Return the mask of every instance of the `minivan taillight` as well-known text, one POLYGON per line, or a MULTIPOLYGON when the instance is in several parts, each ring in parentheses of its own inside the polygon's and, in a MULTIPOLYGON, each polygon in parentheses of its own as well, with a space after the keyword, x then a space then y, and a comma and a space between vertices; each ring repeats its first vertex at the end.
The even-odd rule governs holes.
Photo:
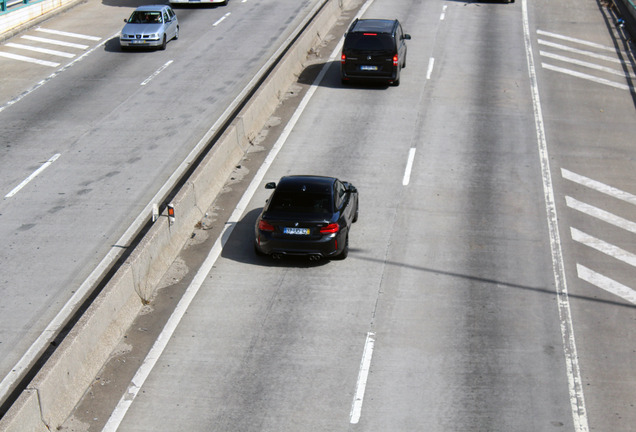
POLYGON ((343 53, 341 56, 341 62, 343 65, 346 61, 346 55, 343 53))
POLYGON ((339 230, 339 224, 337 223, 332 223, 320 229, 320 233, 322 234, 337 233, 339 230))
POLYGON ((265 221, 261 220, 260 219, 258 226, 259 230, 264 231, 274 231, 274 226, 265 221))
POLYGON ((398 56, 397 54, 393 56, 393 66, 398 66, 398 56))

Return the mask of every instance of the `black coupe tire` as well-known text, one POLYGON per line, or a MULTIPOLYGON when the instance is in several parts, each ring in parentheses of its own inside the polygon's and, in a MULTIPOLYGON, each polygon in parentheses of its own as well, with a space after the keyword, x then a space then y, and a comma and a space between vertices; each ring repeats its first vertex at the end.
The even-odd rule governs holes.
POLYGON ((348 256, 349 250, 349 246, 348 233, 345 239, 345 245, 343 249, 339 254, 334 257, 334 259, 339 260, 343 260, 347 258, 348 256))
POLYGON ((261 251, 255 243, 254 245, 254 251, 257 256, 262 257, 266 255, 266 254, 261 251))

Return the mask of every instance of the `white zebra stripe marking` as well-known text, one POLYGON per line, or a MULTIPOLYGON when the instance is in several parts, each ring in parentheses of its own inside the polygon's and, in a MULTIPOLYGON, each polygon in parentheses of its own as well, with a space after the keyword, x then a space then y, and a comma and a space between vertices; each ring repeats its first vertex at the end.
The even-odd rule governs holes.
POLYGON ((68 58, 72 58, 75 57, 75 54, 54 50, 26 45, 15 43, 8 43, 4 46, 14 47, 13 48, 26 50, 36 52, 68 58))
POLYGON ((580 175, 563 168, 561 170, 562 177, 573 182, 613 197, 631 204, 636 205, 636 195, 621 190, 592 179, 582 175, 580 175))
POLYGON ((608 223, 617 227, 636 234, 636 223, 628 220, 596 207, 579 201, 572 197, 566 196, 566 202, 569 207, 608 223))
POLYGON ((607 51, 615 52, 616 50, 615 48, 596 43, 576 38, 563 35, 541 30, 537 30, 537 34, 571 42, 607 51))
POLYGON ((595 286, 622 298, 636 305, 636 291, 614 280, 592 270, 582 265, 577 264, 577 271, 578 277, 595 286))
POLYGON ((626 74, 623 70, 619 70, 599 65, 599 64, 587 62, 564 56, 543 51, 539 51, 541 56, 568 63, 584 67, 619 76, 624 77, 628 77, 636 80, 636 75, 630 74, 626 74))
POLYGON ((75 33, 55 30, 42 28, 37 28, 36 31, 63 36, 81 39, 85 40, 98 41, 102 39, 99 37, 86 35, 75 33))
POLYGON ((564 51, 581 55, 609 62, 620 64, 625 63, 617 58, 595 53, 593 52, 570 47, 569 46, 546 41, 539 38, 538 43, 541 45, 557 49, 564 51))
POLYGON ((29 35, 25 35, 21 38, 34 41, 44 43, 62 46, 81 49, 86 49, 90 47, 87 45, 73 43, 56 40, 55 39, 43 38, 29 35))
POLYGON ((636 267, 636 255, 619 247, 606 242, 572 227, 570 229, 573 240, 583 244, 589 247, 632 266, 636 267))
POLYGON ((45 66, 52 67, 59 67, 60 63, 51 62, 20 55, 16 54, 8 53, 4 52, 0 52, 0 57, 3 57, 26 62, 33 63, 45 66))
POLYGON ((546 63, 542 63, 543 68, 575 77, 616 88, 618 89, 630 91, 632 90, 632 86, 597 77, 587 74, 582 73, 559 67, 546 63))

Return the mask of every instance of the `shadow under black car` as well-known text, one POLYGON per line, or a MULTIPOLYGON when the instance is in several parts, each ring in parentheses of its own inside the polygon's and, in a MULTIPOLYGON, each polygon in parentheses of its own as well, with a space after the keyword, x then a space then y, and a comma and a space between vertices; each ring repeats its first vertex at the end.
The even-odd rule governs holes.
POLYGON ((302 268, 317 267, 330 263, 328 259, 311 260, 307 257, 301 256, 284 256, 279 259, 275 259, 270 256, 260 256, 255 253, 254 248, 255 232, 254 228, 257 219, 263 208, 259 208, 251 211, 244 216, 235 226, 230 236, 225 241, 221 254, 222 257, 241 263, 271 267, 294 268, 302 268))
POLYGON ((389 86, 389 84, 381 81, 377 82, 371 81, 352 81, 345 84, 341 82, 340 65, 340 61, 329 61, 312 64, 306 67, 301 73, 298 78, 298 83, 308 85, 313 85, 321 70, 326 66, 328 69, 322 80, 317 85, 321 87, 332 88, 361 88, 373 90, 386 90, 389 86))

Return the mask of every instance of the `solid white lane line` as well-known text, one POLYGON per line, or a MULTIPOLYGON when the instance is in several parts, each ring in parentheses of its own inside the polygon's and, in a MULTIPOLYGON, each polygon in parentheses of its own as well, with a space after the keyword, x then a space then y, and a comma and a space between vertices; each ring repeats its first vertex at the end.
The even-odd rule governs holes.
POLYGON ((636 195, 621 190, 592 179, 582 175, 580 175, 563 168, 561 170, 562 177, 573 182, 626 202, 636 205, 636 195))
POLYGON ((55 30, 42 28, 37 28, 36 31, 63 36, 71 37, 81 39, 94 41, 98 41, 102 38, 99 37, 86 35, 75 33, 55 30))
POLYGON ((542 63, 542 67, 546 69, 583 79, 594 82, 600 84, 609 86, 623 90, 631 91, 633 87, 628 85, 601 78, 596 77, 592 75, 582 73, 559 67, 546 63, 542 63))
POLYGON ((410 181, 410 177, 414 160, 416 149, 417 148, 410 148, 409 153, 405 170, 402 183, 404 186, 408 185, 410 181))
POLYGON ((537 34, 571 42, 600 49, 613 52, 617 52, 615 48, 596 43, 585 40, 580 39, 558 34, 541 30, 537 30, 537 34))
POLYGON ((569 207, 608 223, 615 226, 636 234, 636 223, 591 205, 579 201, 572 197, 566 196, 566 203, 569 207))
POLYGON ((619 247, 592 236, 577 229, 570 227, 572 239, 587 246, 630 265, 636 267, 636 255, 619 247))
POLYGON ((531 93, 534 111, 535 125, 541 168, 551 251, 559 317, 565 359, 571 410, 575 432, 588 432, 589 428, 583 388, 573 326, 565 268, 558 224, 558 218, 551 173, 550 162, 543 118, 530 32, 529 19, 527 0, 522 0, 522 14, 524 41, 531 88, 531 93))
POLYGON ((636 76, 632 74, 626 74, 624 70, 619 70, 607 67, 594 63, 587 62, 564 56, 543 51, 539 51, 541 56, 568 63, 608 73, 619 76, 632 78, 633 80, 636 76))
POLYGON ((578 277, 597 287, 622 298, 636 305, 636 291, 614 280, 596 272, 582 265, 577 264, 577 271, 578 277))
POLYGON ((429 60, 426 77, 427 80, 430 80, 433 72, 435 59, 432 56, 429 60))
POLYGON ((164 70, 170 65, 173 63, 173 60, 170 60, 167 62, 162 66, 158 69, 150 76, 139 85, 143 86, 147 84, 164 70))
POLYGON ((13 48, 26 50, 36 52, 68 58, 72 58, 75 57, 75 54, 54 50, 26 45, 15 43, 6 43, 5 46, 13 47, 13 48))
POLYGON ((229 12, 222 17, 214 23, 213 24, 212 26, 214 27, 218 25, 228 17, 232 14, 229 12))
POLYGON ((38 59, 26 56, 10 53, 0 52, 0 56, 3 57, 26 62, 31 63, 38 64, 43 66, 54 67, 58 67, 61 63, 57 63, 38 59))
POLYGON ((375 340, 375 333, 369 332, 367 335, 364 348, 357 381, 356 390, 353 400, 350 416, 350 424, 357 424, 361 416, 361 411, 368 378, 375 340))
MULTIPOLYGON (((269 168, 282 148, 302 114, 327 72, 330 62, 326 62, 322 68, 311 87, 310 87, 261 166, 255 175, 232 214, 226 223, 221 234, 213 246, 209 254, 199 269, 147 356, 138 370, 118 404, 111 414, 102 432, 116 432, 123 419, 155 365, 187 310, 221 253, 234 228, 242 218, 253 196, 263 180, 269 168)), ((336 60, 342 45, 342 40, 331 54, 330 60, 336 60)))
POLYGON ((21 36, 21 38, 38 42, 67 47, 82 49, 86 49, 90 47, 87 45, 80 44, 62 41, 47 38, 43 38, 35 36, 27 35, 21 36))
POLYGON ((53 156, 39 168, 23 181, 4 197, 9 198, 14 196, 31 181, 38 175, 47 168, 62 155, 60 154, 56 154, 53 156))

